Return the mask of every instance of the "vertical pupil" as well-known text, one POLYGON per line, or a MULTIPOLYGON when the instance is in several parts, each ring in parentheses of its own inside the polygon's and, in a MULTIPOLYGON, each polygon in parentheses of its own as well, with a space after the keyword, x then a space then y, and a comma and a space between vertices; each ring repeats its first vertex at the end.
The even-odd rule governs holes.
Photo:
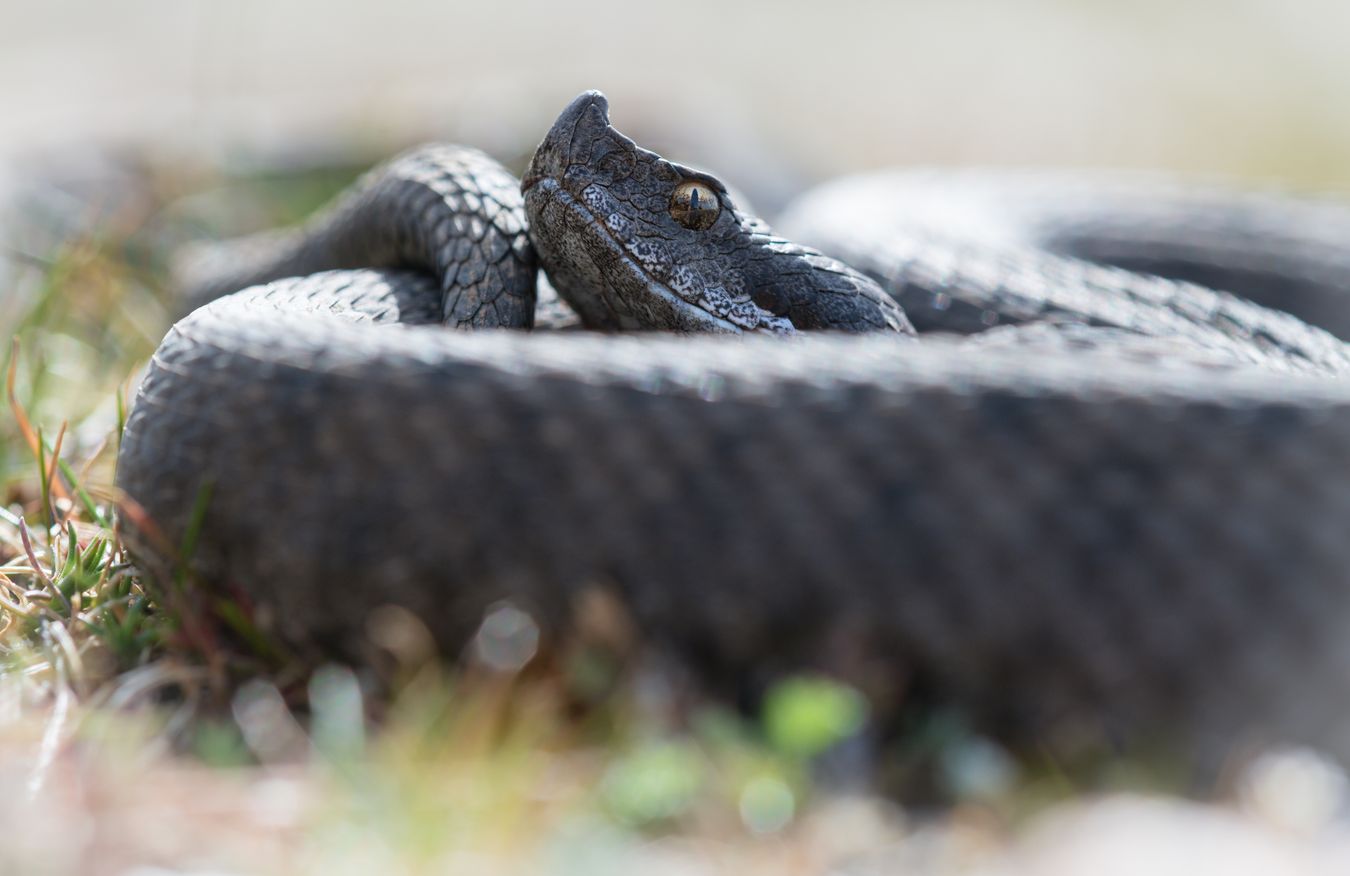
POLYGON ((716 192, 710 186, 692 181, 685 181, 678 185, 671 194, 668 209, 669 215, 684 226, 694 230, 705 230, 712 226, 718 218, 721 208, 716 192))

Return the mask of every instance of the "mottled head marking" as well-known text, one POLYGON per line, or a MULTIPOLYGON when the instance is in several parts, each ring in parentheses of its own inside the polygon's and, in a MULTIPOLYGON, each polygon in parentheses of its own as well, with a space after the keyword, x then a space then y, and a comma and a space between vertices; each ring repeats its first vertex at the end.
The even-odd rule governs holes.
POLYGON ((717 178, 670 161, 637 145, 610 125, 606 97, 594 91, 580 95, 564 110, 538 148, 523 182, 530 234, 554 286, 591 328, 737 332, 754 331, 789 333, 797 329, 912 331, 901 309, 867 277, 819 253, 773 236, 763 221, 740 211, 717 178))

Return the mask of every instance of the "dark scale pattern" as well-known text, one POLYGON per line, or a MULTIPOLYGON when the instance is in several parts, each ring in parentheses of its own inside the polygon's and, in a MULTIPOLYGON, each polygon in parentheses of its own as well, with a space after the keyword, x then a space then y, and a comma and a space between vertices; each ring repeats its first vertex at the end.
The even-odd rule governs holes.
MULTIPOLYGON (((1011 326, 978 339, 910 339, 863 276, 797 246, 778 242, 725 204, 706 246, 673 233, 671 251, 700 250, 700 277, 757 276, 759 260, 820 281, 827 304, 794 312, 797 281, 786 282, 787 317, 763 308, 731 318, 751 287, 720 282, 727 299, 693 305, 666 273, 635 267, 639 251, 597 228, 584 192, 566 181, 590 161, 651 181, 644 214, 656 215, 690 171, 665 169, 599 129, 604 99, 587 94, 570 106, 543 144, 525 182, 534 235, 557 287, 590 325, 742 330, 794 337, 619 336, 440 329, 444 277, 382 270, 332 272, 246 290, 200 308, 171 329, 154 358, 125 429, 118 482, 177 543, 203 485, 214 487, 194 562, 204 581, 248 593, 265 626, 299 647, 353 651, 373 607, 394 602, 413 610, 449 649, 464 641, 491 602, 511 597, 551 626, 563 625, 582 590, 615 590, 646 637, 723 678, 759 678, 787 667, 818 666, 850 674, 883 700, 918 685, 960 701, 996 731, 1053 746, 1087 738, 1172 739, 1213 760, 1232 747, 1272 740, 1312 743, 1350 760, 1350 395, 1340 343, 1292 319, 1195 287, 1017 251, 1012 260, 893 254, 986 301, 1008 301, 1011 326), (808 337, 796 331, 817 318, 856 330, 878 315, 888 330, 861 337, 808 337), (604 265, 624 272, 587 294, 577 286, 604 265), (1037 310, 1077 325, 1064 329, 1034 317, 1037 310)), ((409 194, 433 232, 398 214, 372 234, 369 252, 432 240, 434 253, 496 250, 447 231, 457 220, 409 194)), ((143 562, 161 574, 171 560, 133 529, 143 562)), ((362 214, 360 192, 316 225, 362 214)), ((478 291, 473 318, 493 325, 490 292, 478 291)), ((627 182, 611 201, 636 204, 643 186, 627 182)))
POLYGON ((873 277, 901 303, 918 330, 973 334, 993 327, 1055 320, 1179 339, 1188 345, 1270 367, 1345 373, 1350 367, 1346 345, 1327 332, 1272 307, 1281 307, 1320 324, 1350 327, 1350 259, 1341 250, 1350 232, 1350 207, 1272 197, 1221 195, 1158 182, 988 173, 891 172, 841 179, 798 198, 780 224, 793 237, 809 241, 873 277), (1186 281, 1195 277, 1213 282, 1218 292, 1186 281), (1150 269, 1156 276, 1143 276, 1114 266, 1150 269), (1261 298, 1266 308, 1229 293, 1261 298))
POLYGON ((1350 695, 1350 641, 1343 635, 1350 594, 1342 526, 1350 509, 1350 394, 1319 379, 1120 366, 1074 356, 969 355, 959 343, 915 347, 902 358, 887 340, 756 343, 709 339, 642 341, 574 336, 449 335, 429 328, 369 328, 312 308, 313 295, 341 296, 405 288, 376 273, 324 289, 325 279, 229 297, 179 323, 156 356, 125 434, 120 480, 170 533, 179 533, 201 483, 216 484, 198 560, 208 576, 245 588, 291 641, 350 640, 374 605, 393 601, 414 609, 445 642, 460 641, 489 602, 511 595, 556 623, 583 586, 617 586, 645 631, 702 660, 745 669, 760 657, 783 662, 827 660, 832 630, 848 630, 853 647, 941 676, 946 687, 976 703, 1011 705, 1038 729, 1065 715, 1108 717, 1131 726, 1274 731, 1333 745, 1342 724, 1305 724, 1308 711, 1350 695), (1297 710, 1255 707, 1294 695, 1297 710))
POLYGON ((412 150, 369 172, 352 190, 299 229, 261 234, 226 244, 193 248, 182 257, 176 271, 191 308, 252 285, 338 268, 407 268, 441 278, 445 324, 456 327, 529 327, 533 322, 537 261, 527 238, 518 181, 506 170, 480 151, 460 146, 434 145, 412 150))

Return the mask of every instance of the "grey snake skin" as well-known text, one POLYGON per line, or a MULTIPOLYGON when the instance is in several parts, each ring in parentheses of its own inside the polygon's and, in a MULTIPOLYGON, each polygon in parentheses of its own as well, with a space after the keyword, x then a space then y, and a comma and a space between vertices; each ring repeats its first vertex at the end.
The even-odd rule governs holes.
POLYGON ((1045 175, 884 175, 837 182, 803 198, 773 231, 737 206, 718 180, 641 149, 610 126, 605 98, 591 91, 570 104, 541 144, 521 184, 476 151, 436 146, 396 158, 303 228, 210 248, 183 269, 194 310, 169 331, 152 361, 125 429, 117 482, 143 513, 126 523, 143 565, 161 577, 187 561, 205 586, 245 599, 264 628, 300 648, 348 654, 375 607, 392 602, 414 611, 447 648, 465 641, 492 602, 510 598, 551 628, 565 626, 589 590, 613 593, 644 637, 716 678, 761 679, 806 666, 844 674, 885 706, 926 690, 958 704, 992 733, 1049 746, 1169 744, 1217 761, 1268 743, 1302 743, 1350 756, 1350 356, 1341 340, 1255 298, 1345 333, 1350 324, 1350 209, 1331 203, 1045 175), (580 326, 524 331, 534 320, 536 257, 580 326), (174 555, 204 494, 203 524, 190 558, 174 555))

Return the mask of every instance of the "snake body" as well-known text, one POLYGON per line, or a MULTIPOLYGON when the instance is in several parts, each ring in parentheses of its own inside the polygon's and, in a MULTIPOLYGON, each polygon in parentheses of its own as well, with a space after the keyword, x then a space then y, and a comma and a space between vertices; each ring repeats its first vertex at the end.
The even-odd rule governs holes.
POLYGON ((639 148, 610 125, 605 98, 590 92, 570 104, 541 144, 520 186, 479 153, 450 146, 415 151, 383 167, 304 229, 247 240, 198 259, 187 293, 198 307, 171 329, 153 358, 125 430, 117 481, 141 511, 128 524, 133 546, 154 574, 188 562, 204 584, 246 598, 263 627, 297 646, 348 650, 377 605, 407 607, 447 646, 466 640, 491 603, 510 598, 549 626, 564 624, 591 589, 612 592, 645 636, 711 671, 756 678, 807 665, 844 673, 882 701, 921 686, 957 700, 994 731, 1053 740, 1168 738, 1206 752, 1291 740, 1350 755, 1350 394, 1346 345, 1295 317, 1184 280, 1286 298, 1290 308, 1343 330, 1348 267, 1335 242, 1350 213, 1338 205, 1114 188, 1094 211, 1081 182, 908 178, 833 185, 802 201, 783 224, 849 264, 779 236, 737 206, 720 182, 639 148), (589 332, 448 331, 443 326, 530 327, 536 259, 589 332), (191 556, 174 550, 193 531, 191 556))

